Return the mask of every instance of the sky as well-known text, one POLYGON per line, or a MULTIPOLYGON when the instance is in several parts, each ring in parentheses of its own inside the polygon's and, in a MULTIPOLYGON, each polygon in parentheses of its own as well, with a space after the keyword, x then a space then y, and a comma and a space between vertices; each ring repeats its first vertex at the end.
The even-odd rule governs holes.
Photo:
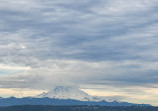
POLYGON ((43 92, 51 90, 56 86, 61 85, 78 87, 83 90, 92 95, 103 96, 118 96, 124 101, 139 103, 145 103, 154 105, 158 105, 158 51, 157 53, 158 45, 158 0, 0 0, 0 96, 5 97, 14 96, 19 97, 30 96, 34 96, 43 92))

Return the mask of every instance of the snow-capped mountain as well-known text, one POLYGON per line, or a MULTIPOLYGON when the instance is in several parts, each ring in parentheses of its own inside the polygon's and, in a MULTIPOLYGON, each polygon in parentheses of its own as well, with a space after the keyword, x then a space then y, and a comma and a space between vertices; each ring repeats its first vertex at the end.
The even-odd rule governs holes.
POLYGON ((109 106, 144 106, 151 106, 148 104, 136 104, 125 102, 120 102, 114 101, 112 102, 113 99, 108 98, 110 97, 105 97, 93 96, 89 95, 83 91, 78 89, 79 88, 68 87, 58 86, 51 91, 46 93, 43 93, 39 95, 36 97, 31 97, 17 98, 13 97, 5 98, 0 98, 0 106, 7 106, 24 105, 64 105, 62 106, 71 105, 71 106, 78 105, 92 105, 109 106))
POLYGON ((53 90, 46 93, 43 93, 35 97, 38 98, 43 98, 45 97, 57 99, 72 99, 82 101, 102 101, 104 100, 110 102, 117 100, 115 99, 110 97, 106 97, 92 96, 81 90, 77 88, 71 87, 58 86, 53 89, 53 90))

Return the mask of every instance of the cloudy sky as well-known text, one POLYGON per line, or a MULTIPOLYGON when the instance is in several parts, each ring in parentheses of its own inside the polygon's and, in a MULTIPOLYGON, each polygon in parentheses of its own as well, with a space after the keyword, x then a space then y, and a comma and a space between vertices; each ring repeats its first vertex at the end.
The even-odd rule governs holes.
POLYGON ((19 97, 28 96, 33 96, 41 93, 41 92, 50 90, 55 86, 62 85, 78 87, 92 95, 105 96, 119 96, 125 101, 140 103, 147 103, 155 105, 158 105, 158 23, 158 0, 0 0, 0 96, 4 97, 13 96, 19 97))

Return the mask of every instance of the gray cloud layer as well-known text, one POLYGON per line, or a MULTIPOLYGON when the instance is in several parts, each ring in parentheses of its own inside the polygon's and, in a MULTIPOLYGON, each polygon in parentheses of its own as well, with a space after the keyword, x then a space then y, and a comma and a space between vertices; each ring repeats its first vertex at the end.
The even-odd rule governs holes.
POLYGON ((158 1, 156 0, 96 0, 79 1, 73 0, 66 1, 62 0, 44 0, 46 1, 38 0, 12 0, 14 1, 6 0, 0 0, 0 52, 0 59, 2 64, 15 64, 24 66, 28 66, 32 69, 21 74, 14 74, 1 77, 0 82, 0 87, 15 88, 30 88, 43 89, 41 88, 51 89, 52 85, 65 84, 69 85, 72 84, 76 85, 91 84, 119 86, 125 86, 125 87, 133 85, 135 86, 154 87, 158 84, 157 80, 158 76, 157 75, 158 58, 157 47, 158 41, 157 37, 158 33, 158 21, 157 23, 158 16, 157 12, 158 8, 158 1))

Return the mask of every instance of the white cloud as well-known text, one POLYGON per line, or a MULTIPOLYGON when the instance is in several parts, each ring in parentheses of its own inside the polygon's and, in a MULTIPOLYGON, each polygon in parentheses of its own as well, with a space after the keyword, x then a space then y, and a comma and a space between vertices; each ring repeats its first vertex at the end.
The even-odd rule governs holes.
POLYGON ((29 70, 31 68, 29 67, 16 66, 12 65, 0 64, 0 69, 5 70, 29 70))
POLYGON ((139 13, 145 11, 146 11, 153 8, 157 2, 156 0, 151 1, 149 0, 116 0, 118 1, 114 0, 110 0, 112 1, 103 1, 96 6, 92 7, 91 10, 99 14, 104 15, 112 15, 116 16, 126 14, 139 13))

